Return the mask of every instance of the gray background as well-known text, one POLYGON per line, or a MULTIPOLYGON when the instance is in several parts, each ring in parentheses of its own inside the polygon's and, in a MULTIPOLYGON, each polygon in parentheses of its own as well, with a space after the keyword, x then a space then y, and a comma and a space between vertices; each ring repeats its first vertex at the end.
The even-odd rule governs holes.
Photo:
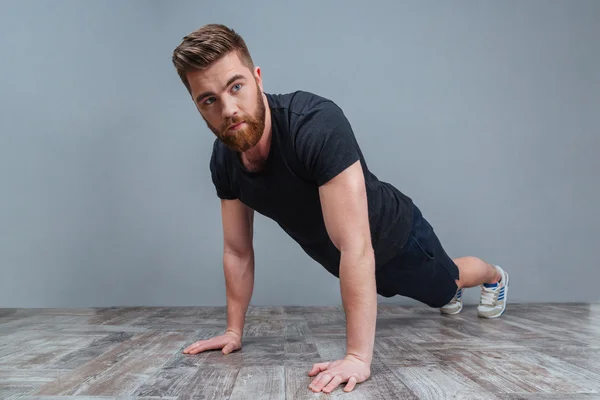
MULTIPOLYGON (((403 1, 313 1, 294 2, 196 1, 160 2, 3 1, 0 10, 0 307, 71 307, 129 305, 224 305, 225 299, 221 259, 222 239, 218 201, 210 180, 208 165, 213 139, 171 66, 171 52, 185 34, 209 22, 228 24, 244 36, 257 64, 262 67, 266 91, 276 93, 304 89, 331 98, 346 111, 373 172, 412 197, 432 223, 451 256, 476 255, 504 266, 512 276, 510 302, 598 301, 600 200, 600 112, 600 1, 407 2, 403 1)), ((256 281, 253 305, 308 305, 340 303, 339 281, 314 262, 270 220, 256 216, 256 281)), ((478 301, 477 288, 466 291, 467 302, 478 301)), ((395 297, 391 302, 417 304, 411 300, 395 297)))

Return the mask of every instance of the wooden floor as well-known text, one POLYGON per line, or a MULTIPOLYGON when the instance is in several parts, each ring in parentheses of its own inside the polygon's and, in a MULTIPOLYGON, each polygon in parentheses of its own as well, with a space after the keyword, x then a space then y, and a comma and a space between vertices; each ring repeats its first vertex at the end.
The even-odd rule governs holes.
POLYGON ((221 333, 226 324, 224 308, 156 308, 62 309, 0 309, 0 399, 118 399, 135 398, 210 399, 305 399, 328 398, 361 399, 600 399, 600 305, 567 304, 526 305, 510 304, 506 314, 498 320, 479 320, 474 306, 466 307, 459 316, 442 316, 433 308, 380 305, 372 375, 368 381, 358 385, 352 393, 343 393, 340 387, 330 395, 312 393, 307 387, 311 379, 307 374, 313 363, 341 358, 344 354, 345 338, 344 314, 341 308, 290 307, 250 308, 242 350, 224 357, 219 351, 185 356, 181 350, 194 341, 221 333))

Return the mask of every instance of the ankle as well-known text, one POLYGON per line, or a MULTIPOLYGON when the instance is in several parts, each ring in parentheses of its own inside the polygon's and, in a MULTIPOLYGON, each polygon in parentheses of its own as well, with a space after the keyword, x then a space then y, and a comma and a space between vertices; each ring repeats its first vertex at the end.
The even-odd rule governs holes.
POLYGON ((501 280, 502 276, 499 270, 495 266, 491 265, 489 266, 493 269, 492 278, 484 283, 489 284, 493 284, 497 283, 501 280))

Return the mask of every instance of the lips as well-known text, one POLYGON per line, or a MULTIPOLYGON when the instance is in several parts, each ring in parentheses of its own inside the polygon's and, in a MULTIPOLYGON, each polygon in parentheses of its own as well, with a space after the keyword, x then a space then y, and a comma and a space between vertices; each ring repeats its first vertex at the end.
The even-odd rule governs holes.
POLYGON ((230 130, 236 130, 240 128, 245 122, 246 121, 242 121, 240 122, 232 125, 227 129, 230 130))

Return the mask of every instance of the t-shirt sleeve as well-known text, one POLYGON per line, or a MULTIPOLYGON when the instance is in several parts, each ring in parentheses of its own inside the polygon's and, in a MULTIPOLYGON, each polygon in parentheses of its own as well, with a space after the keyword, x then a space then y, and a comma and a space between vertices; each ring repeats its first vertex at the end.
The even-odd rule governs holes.
POLYGON ((229 181, 227 174, 227 164, 224 155, 218 153, 217 144, 216 141, 210 161, 210 168, 212 180, 216 190, 217 196, 221 199, 232 200, 238 197, 232 192, 230 180, 229 181))
POLYGON ((315 180, 320 187, 360 159, 358 144, 350 124, 340 107, 330 101, 324 101, 314 106, 300 117, 296 128, 295 147, 299 160, 311 179, 315 180))

